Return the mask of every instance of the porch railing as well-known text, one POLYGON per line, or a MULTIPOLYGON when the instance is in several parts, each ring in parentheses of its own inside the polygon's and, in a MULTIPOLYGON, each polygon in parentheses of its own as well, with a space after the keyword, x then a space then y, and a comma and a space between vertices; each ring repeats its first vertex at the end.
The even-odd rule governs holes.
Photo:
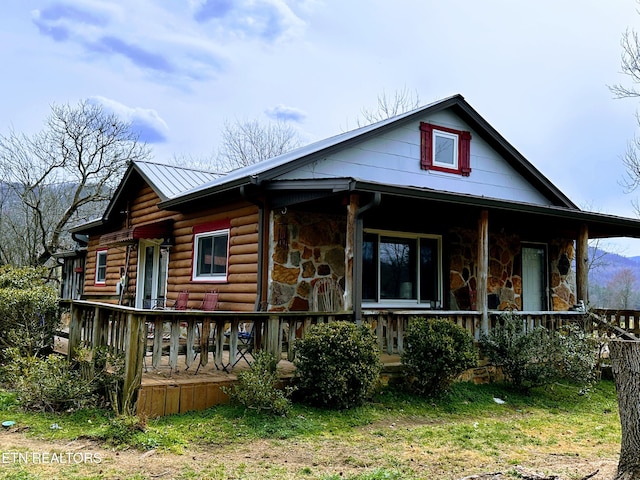
MULTIPOLYGON (((124 357, 124 393, 131 398, 140 385, 143 370, 158 369, 164 364, 174 371, 180 364, 196 373, 210 361, 210 352, 216 368, 231 371, 238 358, 239 332, 252 328, 256 347, 274 354, 277 359, 294 360, 294 341, 303 336, 312 324, 340 320, 353 320, 352 312, 335 314, 304 312, 251 312, 148 310, 84 301, 65 302, 71 313, 68 350, 70 358, 74 356, 78 347, 84 347, 92 351, 101 348, 124 357)), ((422 311, 410 311, 364 310, 362 322, 376 333, 381 354, 401 355, 404 348, 404 333, 413 317, 444 318, 466 329, 476 339, 480 338, 481 314, 477 312, 426 310, 422 311)), ((582 322, 586 329, 593 329, 593 324, 580 312, 514 312, 528 329, 538 326, 555 329, 568 323, 582 322)), ((595 313, 618 327, 640 335, 640 311, 603 311, 595 313)), ((502 312, 491 312, 489 325, 494 327, 502 312)))

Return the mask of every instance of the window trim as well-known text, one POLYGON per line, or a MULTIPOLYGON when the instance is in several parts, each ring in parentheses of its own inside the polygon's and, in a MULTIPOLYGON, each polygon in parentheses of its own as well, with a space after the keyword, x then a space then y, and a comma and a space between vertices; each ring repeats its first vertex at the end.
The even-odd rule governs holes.
POLYGON ((362 300, 362 307, 367 308, 382 308, 405 307, 411 307, 423 309, 439 309, 443 307, 443 290, 444 286, 443 271, 443 244, 442 235, 373 229, 365 229, 362 232, 377 235, 379 247, 381 237, 385 236, 401 238, 406 238, 418 240, 423 239, 437 240, 437 276, 438 280, 436 305, 432 308, 430 304, 420 302, 419 294, 420 290, 420 271, 419 267, 420 261, 419 255, 416 256, 416 290, 417 294, 415 299, 380 299, 380 256, 378 247, 376 288, 378 301, 370 301, 362 300))
POLYGON ((192 269, 191 281, 202 283, 223 283, 228 281, 229 269, 230 230, 230 220, 224 220, 222 221, 212 222, 205 224, 198 225, 193 227, 193 246, 192 269), (227 240, 225 273, 213 274, 204 276, 196 274, 198 270, 199 240, 205 237, 217 237, 226 235, 227 240))
POLYGON ((107 253, 108 249, 100 249, 96 251, 96 263, 94 280, 94 284, 100 286, 105 286, 107 277, 107 253), (104 272, 104 278, 101 279, 99 274, 102 268, 104 272), (104 257, 104 266, 101 268, 100 259, 102 257, 104 257))
POLYGON ((469 176, 471 172, 470 159, 470 147, 471 133, 467 131, 457 130, 452 128, 435 125, 427 122, 420 122, 421 142, 421 169, 426 170, 431 170, 457 174, 464 176, 469 176), (457 159, 455 166, 449 167, 445 164, 435 162, 434 147, 437 135, 450 138, 457 137, 457 159))

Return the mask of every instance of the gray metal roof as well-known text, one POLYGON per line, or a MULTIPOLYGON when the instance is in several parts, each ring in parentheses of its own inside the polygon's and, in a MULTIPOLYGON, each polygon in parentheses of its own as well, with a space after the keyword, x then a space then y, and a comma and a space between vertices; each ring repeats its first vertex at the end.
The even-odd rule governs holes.
POLYGON ((222 176, 223 174, 186 167, 152 162, 148 161, 135 161, 134 165, 137 170, 149 184, 159 196, 162 201, 173 198, 180 194, 193 189, 199 186, 213 181, 222 176))
POLYGON ((250 184, 259 184, 273 179, 318 158, 359 143, 379 133, 411 121, 425 114, 451 108, 477 131, 491 146, 497 150, 522 174, 544 194, 554 199, 556 204, 572 208, 578 208, 567 196, 552 183, 508 142, 458 94, 446 98, 379 122, 315 142, 279 156, 264 160, 258 163, 232 171, 222 177, 215 178, 192 189, 183 191, 161 203, 159 208, 165 208, 196 200, 250 184))

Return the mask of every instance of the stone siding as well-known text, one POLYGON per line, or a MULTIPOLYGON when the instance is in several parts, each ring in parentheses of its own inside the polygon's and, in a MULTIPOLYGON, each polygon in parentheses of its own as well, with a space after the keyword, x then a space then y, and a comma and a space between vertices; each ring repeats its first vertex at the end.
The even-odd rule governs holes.
POLYGON ((313 287, 316 281, 321 278, 331 278, 344 288, 345 266, 345 244, 346 218, 324 214, 289 211, 285 213, 273 213, 270 267, 270 287, 268 301, 268 311, 306 311, 310 309, 313 287))
MULTIPOLYGON (((509 309, 522 310, 522 301, 521 240, 517 235, 501 234, 492 234, 490 238, 489 253, 489 269, 487 283, 489 309, 504 310, 509 309)), ((450 276, 450 309, 475 310, 476 306, 477 276, 477 232, 472 230, 456 230, 448 236, 450 276)), ((572 268, 575 252, 572 240, 554 240, 548 244, 548 261, 551 302, 550 308, 555 311, 566 311, 576 303, 575 290, 575 273, 572 268)))

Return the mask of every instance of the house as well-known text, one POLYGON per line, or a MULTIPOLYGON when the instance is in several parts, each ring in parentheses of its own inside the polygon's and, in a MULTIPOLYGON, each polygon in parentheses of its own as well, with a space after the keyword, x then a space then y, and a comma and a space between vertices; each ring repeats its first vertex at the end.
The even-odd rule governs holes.
MULTIPOLYGON (((467 329, 476 338, 489 330, 502 310, 514 310, 530 325, 555 326, 584 317, 580 305, 588 303, 588 242, 590 238, 640 237, 640 220, 582 211, 482 118, 459 94, 395 117, 302 147, 286 154, 223 175, 143 161, 131 163, 102 217, 71 230, 79 246, 77 255, 63 256, 70 300, 69 355, 81 344, 89 348, 105 347, 126 357, 122 405, 131 404, 146 415, 155 416, 206 408, 225 399, 219 382, 233 381, 226 376, 244 357, 239 327, 246 322, 254 325, 254 343, 282 360, 295 358, 294 342, 312 322, 345 319, 364 323, 375 329, 382 356, 393 363, 403 351, 403 331, 413 315, 446 318, 467 329), (214 296, 216 312, 202 300, 214 296)), ((637 331, 637 312, 616 312, 614 324, 637 331)), ((490 366, 473 370, 480 381, 491 377, 490 366)))
POLYGON ((259 311, 282 312, 320 310, 324 304, 317 299, 331 295, 330 309, 350 313, 358 321, 363 311, 436 310, 480 312, 487 329, 487 312, 508 309, 531 312, 570 311, 581 302, 587 303, 587 240, 613 236, 640 237, 640 220, 582 211, 496 131, 459 94, 389 119, 326 139, 262 162, 221 175, 141 161, 131 163, 102 218, 74 228, 73 235, 88 238, 82 299, 146 309, 172 304, 180 291, 189 291, 189 308, 197 308, 207 291, 218 291, 218 310, 246 312, 259 311))

